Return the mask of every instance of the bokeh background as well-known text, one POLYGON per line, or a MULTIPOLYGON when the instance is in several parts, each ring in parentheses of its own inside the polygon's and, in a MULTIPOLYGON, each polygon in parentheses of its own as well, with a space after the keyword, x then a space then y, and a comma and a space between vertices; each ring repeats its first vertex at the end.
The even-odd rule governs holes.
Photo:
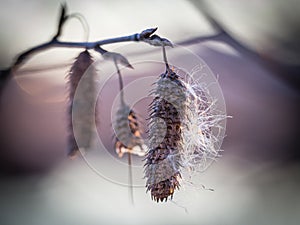
MULTIPOLYGON (((300 165, 299 142, 300 108, 299 61, 300 2, 296 0, 280 1, 236 1, 232 0, 200 1, 169 0, 165 1, 90 1, 68 0, 67 4, 70 12, 81 12, 90 26, 90 41, 135 33, 150 27, 159 27, 159 34, 192 51, 202 58, 217 77, 225 99, 227 112, 232 118, 227 121, 226 137, 222 146, 224 156, 198 177, 195 181, 215 190, 214 192, 203 190, 200 185, 185 186, 174 195, 174 202, 159 204, 152 202, 144 188, 134 188, 135 205, 131 205, 128 195, 128 188, 116 185, 105 180, 92 170, 81 157, 71 160, 66 157, 68 127, 66 111, 67 104, 66 75, 74 57, 79 53, 78 49, 54 49, 35 55, 5 84, 0 97, 0 166, 1 170, 0 197, 0 223, 5 225, 30 224, 226 224, 275 224, 299 224, 300 198, 300 165)), ((61 1, 9 1, 1 0, 0 15, 0 63, 1 69, 7 68, 19 53, 33 46, 48 41, 55 32, 61 1)), ((110 113, 109 103, 117 93, 117 80, 111 80, 111 95, 99 100, 100 119, 99 130, 105 137, 105 142, 113 155, 111 140, 110 113)), ((94 165, 99 165, 110 173, 120 177, 127 175, 124 163, 108 164, 106 158, 97 157, 90 153, 94 165)), ((84 41, 85 36, 81 26, 75 19, 65 25, 62 40, 84 41)), ((131 45, 126 54, 129 60, 142 54, 144 58, 150 48, 145 46, 145 51, 136 51, 131 45)), ((159 74, 160 68, 148 67, 143 76, 159 74)), ((138 71, 125 76, 125 84, 139 77, 138 71)), ((145 101, 138 106, 137 111, 146 118, 145 101)), ((122 49, 123 43, 106 46, 107 50, 122 49)), ((142 171, 134 173, 135 179, 142 178, 142 171)), ((176 61, 184 60, 184 56, 176 55, 176 61)), ((134 157, 134 163, 139 164, 139 159, 134 157)))

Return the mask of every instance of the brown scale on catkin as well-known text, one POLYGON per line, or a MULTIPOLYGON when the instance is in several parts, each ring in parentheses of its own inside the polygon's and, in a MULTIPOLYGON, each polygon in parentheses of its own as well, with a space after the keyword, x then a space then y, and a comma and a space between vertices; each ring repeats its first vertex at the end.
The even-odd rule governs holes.
POLYGON ((151 198, 156 201, 167 201, 168 197, 172 198, 175 190, 179 189, 181 176, 180 171, 181 164, 180 163, 181 158, 180 155, 183 149, 182 134, 182 129, 185 117, 185 113, 187 104, 186 87, 175 72, 167 66, 166 72, 160 76, 159 80, 157 81, 155 90, 153 91, 154 99, 150 106, 149 139, 149 150, 146 155, 145 174, 147 191, 151 191, 151 198))
POLYGON ((119 157, 122 157, 124 153, 128 153, 135 154, 141 156, 145 155, 144 154, 144 144, 143 140, 141 136, 141 130, 139 126, 138 120, 135 112, 129 108, 129 106, 125 104, 122 104, 120 108, 117 112, 115 124, 116 139, 115 146, 116 151, 119 157))
POLYGON ((69 124, 69 140, 68 155, 73 157, 79 152, 79 148, 88 149, 91 145, 93 133, 93 129, 95 122, 94 108, 94 104, 96 100, 95 73, 95 69, 93 68, 87 69, 93 64, 93 60, 87 49, 79 54, 72 66, 70 71, 67 77, 69 86, 69 104, 68 108, 69 124), (76 131, 76 138, 75 140, 74 128, 76 131), (79 81, 80 83, 80 89, 79 86, 79 81))

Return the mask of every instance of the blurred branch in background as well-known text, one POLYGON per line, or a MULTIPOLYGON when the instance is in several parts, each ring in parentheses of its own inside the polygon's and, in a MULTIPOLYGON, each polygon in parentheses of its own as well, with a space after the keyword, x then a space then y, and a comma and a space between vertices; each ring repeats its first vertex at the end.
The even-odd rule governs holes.
MULTIPOLYGON (((226 27, 217 20, 215 12, 210 8, 210 4, 202 0, 198 1, 191 1, 198 9, 202 15, 206 18, 215 31, 216 33, 210 36, 200 37, 182 41, 177 44, 182 45, 188 45, 195 44, 199 43, 203 41, 216 41, 223 42, 229 45, 243 55, 247 57, 251 60, 262 66, 268 70, 272 71, 272 74, 289 85, 300 91, 300 64, 298 63, 293 64, 289 63, 285 63, 284 60, 278 60, 278 56, 283 52, 277 51, 277 58, 271 55, 266 52, 254 50, 250 47, 247 46, 236 38, 236 35, 232 34, 230 31, 233 24, 227 24, 226 27)), ((277 44, 279 48, 284 48, 286 51, 295 52, 295 55, 300 54, 300 50, 299 49, 300 43, 296 44, 294 40, 300 35, 300 24, 296 21, 292 21, 296 23, 290 23, 292 32, 286 36, 290 39, 284 40, 277 40, 277 44)), ((257 19, 254 16, 253 20, 257 19)))

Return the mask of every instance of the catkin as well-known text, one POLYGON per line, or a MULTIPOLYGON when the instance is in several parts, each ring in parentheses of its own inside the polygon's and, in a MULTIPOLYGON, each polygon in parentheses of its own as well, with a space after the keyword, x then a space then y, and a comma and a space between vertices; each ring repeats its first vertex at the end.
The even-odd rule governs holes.
POLYGON ((136 114, 133 110, 131 110, 129 106, 125 104, 122 104, 116 115, 116 119, 114 129, 115 127, 115 137, 116 135, 115 148, 117 153, 119 157, 122 157, 124 153, 128 153, 135 154, 141 156, 145 156, 145 146, 143 140, 141 136, 141 131, 136 114))
POLYGON ((69 122, 69 141, 68 152, 69 156, 74 156, 79 150, 79 148, 86 149, 91 147, 91 143, 92 139, 94 126, 95 122, 95 115, 94 104, 96 101, 96 95, 95 78, 96 76, 94 68, 87 69, 93 64, 93 60, 87 49, 79 54, 72 66, 70 71, 67 77, 69 86, 69 106, 68 110, 69 122), (76 129, 76 140, 74 133, 76 129))
POLYGON ((149 139, 149 150, 146 156, 145 171, 146 185, 147 191, 151 191, 151 198, 156 201, 167 201, 169 196, 172 198, 175 189, 179 189, 181 176, 180 172, 181 164, 181 154, 183 150, 182 133, 182 128, 186 115, 185 115, 187 103, 186 87, 177 74, 171 69, 167 67, 166 72, 162 74, 156 84, 156 87, 152 94, 155 98, 150 106, 149 139))

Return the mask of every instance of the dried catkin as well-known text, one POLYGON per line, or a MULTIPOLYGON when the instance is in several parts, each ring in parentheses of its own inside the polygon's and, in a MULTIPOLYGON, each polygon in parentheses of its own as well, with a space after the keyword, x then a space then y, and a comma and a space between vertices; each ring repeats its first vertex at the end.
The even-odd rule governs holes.
POLYGON ((72 66, 70 71, 67 77, 69 86, 69 106, 68 110, 69 122, 69 141, 68 154, 73 157, 79 150, 79 148, 86 149, 91 147, 91 143, 92 139, 95 120, 94 110, 96 99, 96 92, 95 81, 96 75, 94 67, 88 68, 93 64, 93 60, 87 49, 79 54, 72 66), (76 135, 73 133, 76 132, 76 135))
POLYGON ((124 153, 128 153, 135 154, 139 156, 145 156, 145 148, 144 142, 141 136, 141 131, 137 117, 135 111, 131 110, 129 106, 123 103, 118 111, 117 110, 115 125, 114 124, 116 138, 115 147, 117 153, 119 157, 122 157, 124 153))
POLYGON ((180 171, 181 167, 181 155, 183 150, 182 129, 186 114, 187 101, 186 88, 184 84, 173 70, 167 67, 166 72, 162 74, 156 83, 156 87, 152 94, 154 99, 150 107, 149 138, 149 150, 146 156, 145 171, 146 185, 147 191, 151 191, 151 198, 158 202, 159 201, 167 200, 169 196, 172 198, 175 189, 179 189, 181 175, 180 171))

